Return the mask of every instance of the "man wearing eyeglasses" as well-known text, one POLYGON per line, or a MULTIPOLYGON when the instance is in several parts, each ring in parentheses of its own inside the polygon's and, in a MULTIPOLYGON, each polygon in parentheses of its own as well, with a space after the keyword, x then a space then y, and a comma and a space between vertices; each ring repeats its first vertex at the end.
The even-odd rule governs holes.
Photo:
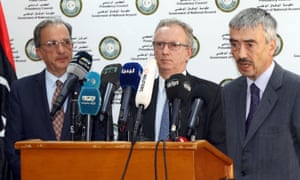
MULTIPOLYGON (((70 130, 71 120, 71 115, 69 105, 67 99, 65 102, 62 109, 61 123, 59 128, 55 128, 54 121, 56 118, 51 119, 50 114, 54 93, 57 87, 57 80, 64 82, 68 77, 67 68, 72 58, 73 43, 72 42, 72 29, 71 25, 59 19, 48 19, 40 22, 34 29, 34 41, 38 57, 45 63, 46 67, 42 72, 22 78, 13 82, 9 99, 9 108, 7 122, 7 127, 5 137, 5 152, 10 166, 13 171, 14 179, 20 179, 20 161, 19 152, 14 147, 14 143, 17 141, 30 139, 53 140, 71 140, 71 134, 70 130)), ((105 139, 101 136, 101 132, 99 129, 99 137, 96 133, 94 139, 105 139)), ((78 93, 81 86, 79 81, 75 88, 78 93)), ((72 98, 68 97, 69 101, 72 98)))
MULTIPOLYGON (((156 28, 153 40, 154 53, 157 62, 159 77, 155 80, 151 103, 145 111, 143 118, 144 125, 143 127, 145 139, 158 141, 161 140, 167 140, 169 137, 160 137, 161 125, 163 120, 163 111, 166 98, 165 85, 165 80, 169 78, 172 75, 181 73, 186 75, 191 84, 192 89, 194 89, 200 85, 205 88, 207 101, 203 107, 201 113, 198 114, 199 122, 197 128, 197 134, 196 139, 205 139, 223 151, 224 151, 225 138, 224 125, 222 118, 220 87, 216 84, 207 80, 201 79, 191 75, 186 71, 187 64, 192 55, 193 49, 193 30, 188 24, 176 19, 162 19, 156 28)), ((189 97, 186 102, 188 102, 180 109, 179 136, 184 136, 185 138, 188 124, 188 115, 191 109, 193 98, 189 97)))

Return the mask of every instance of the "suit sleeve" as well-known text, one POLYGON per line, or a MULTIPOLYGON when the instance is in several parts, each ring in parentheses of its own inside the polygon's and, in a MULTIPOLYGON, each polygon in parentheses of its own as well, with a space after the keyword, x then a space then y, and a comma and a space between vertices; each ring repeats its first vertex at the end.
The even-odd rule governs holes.
POLYGON ((206 120, 206 136, 207 140, 220 150, 225 153, 226 153, 225 134, 225 122, 223 117, 223 113, 221 99, 221 87, 218 86, 218 88, 216 88, 215 94, 211 96, 210 103, 208 109, 208 116, 206 120))
POLYGON ((21 114, 21 110, 17 107, 20 107, 19 104, 20 99, 17 92, 17 88, 16 87, 12 85, 11 91, 9 95, 8 115, 5 134, 4 143, 5 141, 5 154, 8 161, 8 163, 11 168, 15 176, 20 176, 20 153, 18 149, 17 151, 14 147, 15 142, 22 139, 21 118, 22 120, 21 114))
POLYGON ((298 93, 295 99, 295 103, 292 115, 292 121, 291 130, 294 144, 295 148, 294 148, 296 152, 298 158, 299 164, 300 166, 300 130, 299 132, 300 126, 300 113, 299 109, 300 105, 300 89, 298 89, 298 93))

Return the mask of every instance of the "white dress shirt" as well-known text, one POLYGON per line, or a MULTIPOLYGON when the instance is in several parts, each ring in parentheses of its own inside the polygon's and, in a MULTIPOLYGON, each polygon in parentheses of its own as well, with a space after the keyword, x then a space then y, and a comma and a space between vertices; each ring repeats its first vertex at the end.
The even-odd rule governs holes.
POLYGON ((275 65, 273 61, 269 68, 254 81, 248 78, 247 79, 247 91, 246 112, 246 119, 250 110, 250 103, 251 99, 250 86, 252 83, 256 83, 254 84, 259 88, 260 92, 260 99, 262 99, 263 94, 270 78, 274 69, 274 68, 275 65))

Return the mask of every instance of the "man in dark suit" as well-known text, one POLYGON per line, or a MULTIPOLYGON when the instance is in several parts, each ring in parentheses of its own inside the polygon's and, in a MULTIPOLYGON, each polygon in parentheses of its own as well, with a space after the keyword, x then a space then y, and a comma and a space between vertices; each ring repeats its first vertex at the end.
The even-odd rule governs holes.
POLYGON ((297 180, 300 176, 300 168, 299 164, 300 152, 300 77, 284 69, 272 59, 276 49, 277 24, 276 20, 267 11, 257 8, 248 8, 237 14, 229 23, 230 33, 231 52, 236 62, 238 69, 242 76, 234 80, 223 87, 222 94, 224 106, 224 116, 226 124, 226 130, 227 152, 234 162, 235 179, 242 180, 297 180))
MULTIPOLYGON (((223 151, 225 150, 225 130, 222 116, 221 101, 221 93, 220 86, 212 82, 190 75, 186 70, 187 63, 192 55, 193 49, 193 30, 189 25, 176 19, 165 19, 160 21, 155 31, 153 44, 156 62, 158 67, 159 77, 155 80, 151 102, 147 109, 143 112, 143 129, 145 140, 167 140, 167 137, 159 137, 161 121, 166 120, 162 118, 165 99, 167 99, 165 89, 165 82, 171 75, 178 74, 185 74, 192 87, 190 88, 195 89, 198 85, 205 89, 205 104, 200 113, 198 113, 199 122, 196 128, 197 134, 196 139, 205 139, 218 148, 223 151)), ((179 123, 178 136, 186 137, 188 122, 188 117, 192 104, 192 97, 191 96, 181 105, 179 123)))
MULTIPOLYGON (((9 105, 7 123, 5 134, 5 151, 9 164, 13 171, 15 180, 20 178, 20 159, 19 151, 14 148, 14 144, 16 141, 32 139, 51 140, 71 140, 70 126, 71 124, 71 117, 69 105, 66 100, 63 106, 64 115, 63 118, 63 124, 61 129, 61 133, 55 133, 53 125, 54 120, 50 116, 50 111, 52 107, 51 101, 56 87, 56 81, 59 80, 63 83, 67 78, 68 74, 66 71, 69 64, 72 58, 72 52, 73 46, 72 39, 72 30, 71 25, 59 19, 47 19, 39 23, 34 30, 34 41, 36 49, 36 52, 40 59, 44 61, 46 67, 42 72, 22 78, 13 82, 9 98, 9 105)), ((94 135, 93 139, 104 139, 103 133, 100 128, 99 124, 95 122, 95 129, 98 129, 94 135)), ((75 89, 80 89, 80 83, 78 82, 75 89)), ((66 99, 70 100, 71 96, 66 99)))

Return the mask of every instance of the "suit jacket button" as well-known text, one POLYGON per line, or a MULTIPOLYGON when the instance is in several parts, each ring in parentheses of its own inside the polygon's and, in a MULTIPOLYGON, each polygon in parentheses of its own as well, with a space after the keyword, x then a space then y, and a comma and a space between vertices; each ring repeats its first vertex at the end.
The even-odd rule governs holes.
POLYGON ((244 176, 246 176, 246 172, 245 171, 241 171, 241 175, 244 176))

